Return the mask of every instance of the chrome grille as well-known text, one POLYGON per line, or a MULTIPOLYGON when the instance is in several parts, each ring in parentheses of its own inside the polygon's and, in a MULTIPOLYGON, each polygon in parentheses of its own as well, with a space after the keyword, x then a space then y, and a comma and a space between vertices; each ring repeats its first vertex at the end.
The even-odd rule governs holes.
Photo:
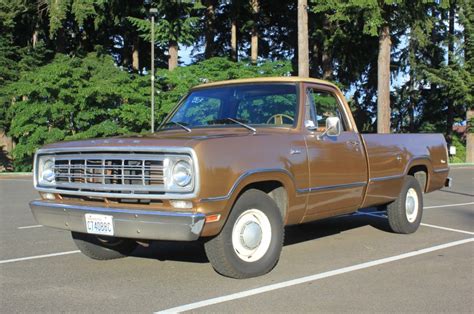
POLYGON ((163 156, 134 154, 127 155, 121 154, 78 154, 76 155, 56 155, 54 168, 56 185, 57 188, 67 188, 87 190, 95 190, 117 192, 142 192, 150 191, 157 192, 164 190, 163 156))

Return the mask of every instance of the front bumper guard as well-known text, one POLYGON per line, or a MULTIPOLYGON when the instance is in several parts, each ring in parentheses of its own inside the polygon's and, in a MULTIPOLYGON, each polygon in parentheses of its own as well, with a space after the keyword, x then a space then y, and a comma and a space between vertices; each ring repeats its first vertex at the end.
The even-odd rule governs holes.
POLYGON ((205 222, 205 215, 200 213, 156 211, 137 210, 126 208, 92 207, 94 206, 70 204, 63 204, 52 201, 38 200, 30 202, 30 207, 34 216, 39 224, 51 227, 78 232, 87 233, 85 218, 86 213, 100 214, 113 216, 114 230, 114 236, 118 237, 139 239, 160 240, 193 241, 199 238, 205 222))

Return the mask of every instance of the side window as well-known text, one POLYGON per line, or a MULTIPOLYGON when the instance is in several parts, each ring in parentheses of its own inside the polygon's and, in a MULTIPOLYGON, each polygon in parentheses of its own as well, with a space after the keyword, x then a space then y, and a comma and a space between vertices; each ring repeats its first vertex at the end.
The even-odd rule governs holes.
POLYGON ((329 92, 311 89, 308 91, 308 95, 310 102, 310 106, 312 106, 310 112, 312 119, 315 123, 319 132, 325 131, 326 127, 326 119, 329 117, 339 117, 344 131, 346 128, 344 117, 340 110, 337 98, 333 94, 329 92))

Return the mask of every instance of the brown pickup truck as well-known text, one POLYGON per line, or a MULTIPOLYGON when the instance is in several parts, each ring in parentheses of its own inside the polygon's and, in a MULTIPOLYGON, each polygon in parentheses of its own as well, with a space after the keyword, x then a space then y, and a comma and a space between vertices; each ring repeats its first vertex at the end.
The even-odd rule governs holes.
POLYGON ((358 131, 347 102, 337 87, 322 80, 291 77, 237 80, 207 84, 193 88, 164 121, 155 134, 56 143, 37 150, 34 165, 34 185, 42 197, 29 204, 38 223, 71 231, 74 241, 83 253, 92 258, 105 260, 129 255, 139 244, 152 240, 202 241, 209 260, 217 272, 229 277, 244 278, 266 274, 276 265, 282 249, 285 226, 356 212, 360 208, 386 206, 389 225, 395 233, 411 233, 416 231, 422 218, 423 194, 439 189, 450 183, 446 142, 441 134, 381 134, 361 135, 358 131))

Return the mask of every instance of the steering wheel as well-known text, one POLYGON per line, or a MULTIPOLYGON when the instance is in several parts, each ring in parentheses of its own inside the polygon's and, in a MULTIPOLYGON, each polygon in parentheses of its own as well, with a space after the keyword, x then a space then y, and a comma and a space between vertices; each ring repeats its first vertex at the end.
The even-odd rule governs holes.
POLYGON ((270 122, 273 118, 275 120, 275 124, 278 125, 284 124, 283 123, 283 118, 285 118, 289 120, 293 123, 294 122, 294 118, 286 114, 274 114, 267 120, 266 124, 270 124, 270 122))

